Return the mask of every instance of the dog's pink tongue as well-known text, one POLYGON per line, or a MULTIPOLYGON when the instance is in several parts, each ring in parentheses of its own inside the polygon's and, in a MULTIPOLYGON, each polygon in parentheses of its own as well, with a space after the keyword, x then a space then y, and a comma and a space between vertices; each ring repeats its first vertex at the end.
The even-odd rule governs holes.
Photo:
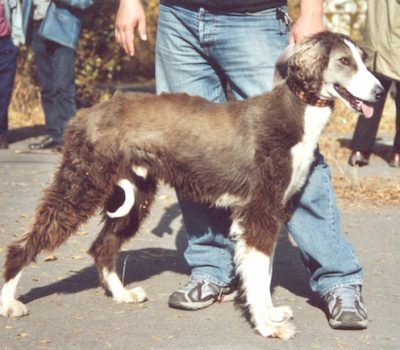
POLYGON ((361 110, 363 114, 366 118, 368 118, 372 117, 374 110, 374 108, 373 107, 366 104, 361 101, 360 100, 360 104, 361 110))

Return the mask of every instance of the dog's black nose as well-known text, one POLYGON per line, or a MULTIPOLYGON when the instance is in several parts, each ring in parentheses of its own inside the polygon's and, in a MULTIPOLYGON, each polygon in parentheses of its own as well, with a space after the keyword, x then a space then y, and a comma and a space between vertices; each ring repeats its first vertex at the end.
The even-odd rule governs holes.
POLYGON ((375 91, 375 98, 376 100, 380 100, 383 97, 384 93, 384 88, 380 86, 377 86, 376 90, 375 91))

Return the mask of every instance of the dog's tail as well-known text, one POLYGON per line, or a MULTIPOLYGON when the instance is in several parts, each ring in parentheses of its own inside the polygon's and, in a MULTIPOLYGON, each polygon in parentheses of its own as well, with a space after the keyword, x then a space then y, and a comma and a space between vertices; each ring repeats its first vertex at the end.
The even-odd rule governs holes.
POLYGON ((75 135, 65 142, 63 158, 60 166, 50 186, 46 189, 42 199, 37 208, 33 225, 31 229, 23 238, 9 246, 6 258, 4 276, 6 281, 15 277, 26 265, 35 260, 36 256, 42 251, 51 251, 60 245, 96 212, 98 208, 103 206, 108 198, 112 194, 116 180, 116 174, 121 164, 121 159, 106 156, 97 152, 92 144, 86 140, 85 135, 75 135))

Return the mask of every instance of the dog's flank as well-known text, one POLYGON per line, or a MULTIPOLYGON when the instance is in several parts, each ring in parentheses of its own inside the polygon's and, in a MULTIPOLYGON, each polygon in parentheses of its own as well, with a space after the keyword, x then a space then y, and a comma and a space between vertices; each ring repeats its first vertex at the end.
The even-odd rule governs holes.
POLYGON ((293 316, 289 307, 273 307, 270 291, 273 255, 278 231, 292 213, 292 197, 305 185, 313 160, 319 137, 331 114, 334 99, 341 99, 350 108, 357 111, 367 111, 382 91, 380 84, 366 69, 361 58, 362 52, 345 36, 324 32, 305 40, 288 60, 287 77, 270 92, 244 101, 219 105, 201 98, 180 94, 164 94, 160 96, 128 93, 120 94, 90 109, 81 111, 67 126, 64 137, 64 149, 60 167, 37 209, 32 229, 21 240, 10 245, 7 252, 4 275, 5 281, 0 300, 0 314, 11 317, 18 317, 27 313, 26 307, 15 299, 16 288, 22 271, 42 250, 53 250, 62 243, 99 208, 103 209, 104 225, 89 251, 94 258, 102 284, 118 302, 140 302, 147 298, 142 289, 126 290, 116 271, 116 257, 122 244, 137 232, 154 199, 158 181, 162 180, 175 188, 181 197, 211 206, 220 206, 230 210, 232 219, 231 236, 237 243, 235 261, 254 326, 263 336, 287 339, 294 336, 294 328, 288 320, 293 316), (360 91, 355 88, 361 81, 366 84, 360 91))

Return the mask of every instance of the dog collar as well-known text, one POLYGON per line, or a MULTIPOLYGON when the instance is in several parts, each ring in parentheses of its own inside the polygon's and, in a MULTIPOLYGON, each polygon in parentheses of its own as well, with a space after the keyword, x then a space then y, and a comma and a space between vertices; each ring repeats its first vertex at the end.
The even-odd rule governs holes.
POLYGON ((301 100, 305 103, 311 105, 318 107, 328 107, 333 108, 334 104, 334 101, 330 100, 322 99, 318 97, 315 95, 308 93, 291 79, 287 79, 286 82, 290 90, 301 100))

